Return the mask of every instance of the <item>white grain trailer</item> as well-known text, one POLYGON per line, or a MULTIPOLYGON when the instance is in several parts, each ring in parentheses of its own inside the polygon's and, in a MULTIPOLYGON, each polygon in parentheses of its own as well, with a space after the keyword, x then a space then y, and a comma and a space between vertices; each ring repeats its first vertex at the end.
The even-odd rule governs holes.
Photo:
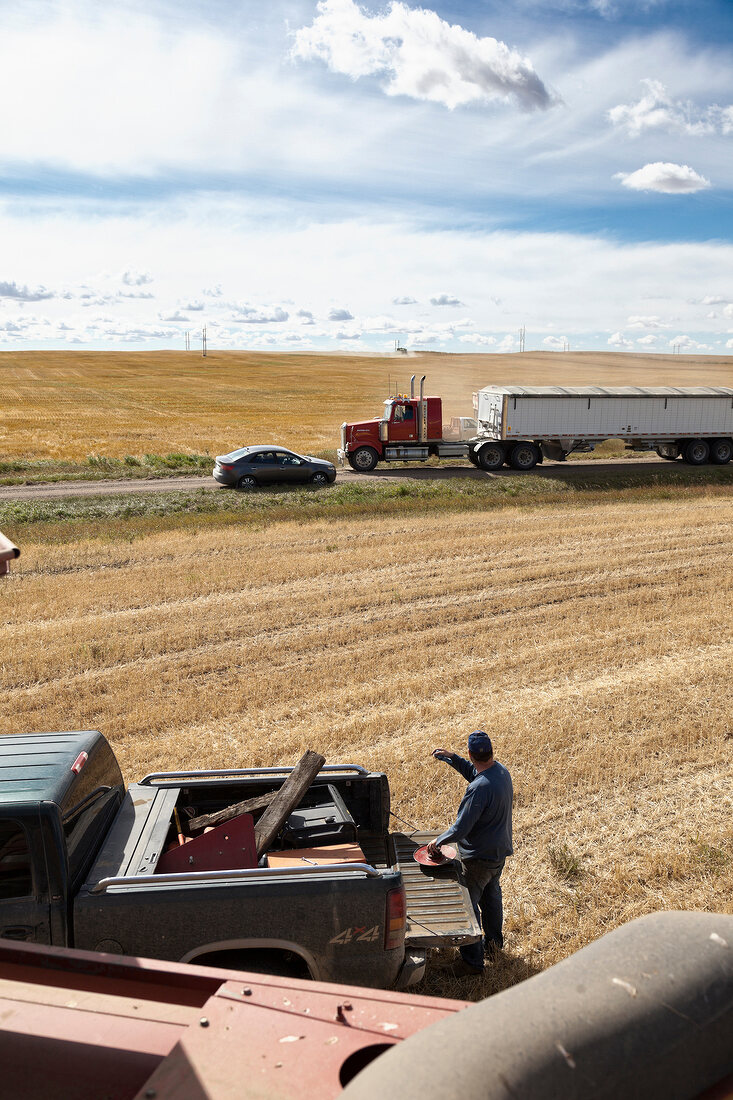
POLYGON ((659 456, 672 461, 680 457, 691 465, 728 463, 733 456, 733 388, 721 387, 674 388, 608 387, 592 386, 575 388, 556 386, 540 387, 488 386, 473 395, 479 431, 468 447, 470 460, 488 471, 507 463, 519 470, 529 470, 544 457, 563 461, 571 452, 588 452, 605 439, 622 439, 630 451, 656 451, 659 456))

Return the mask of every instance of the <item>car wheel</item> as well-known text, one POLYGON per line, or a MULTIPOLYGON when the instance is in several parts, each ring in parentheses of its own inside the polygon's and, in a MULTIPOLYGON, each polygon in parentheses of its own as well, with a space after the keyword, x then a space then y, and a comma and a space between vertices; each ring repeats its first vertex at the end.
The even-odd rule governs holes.
POLYGON ((498 443, 490 443, 482 446, 478 454, 478 463, 481 468, 488 471, 499 469, 503 464, 505 460, 505 452, 503 447, 498 443))
POLYGON ((359 472, 371 472, 376 466, 379 460, 377 452, 371 447, 364 446, 357 449, 349 459, 353 469, 359 472))
POLYGON ((717 439, 712 442, 710 453, 710 460, 715 464, 723 465, 729 463, 733 457, 733 443, 728 439, 717 439))
POLYGON ((313 474, 310 480, 312 485, 321 487, 329 483, 328 475, 324 472, 317 471, 313 474))
POLYGON ((689 464, 694 465, 703 465, 708 461, 710 450, 709 446, 704 440, 698 439, 688 441, 685 447, 684 452, 685 461, 689 464))
POLYGON ((256 480, 253 476, 247 475, 240 478, 237 484, 237 489, 240 491, 251 491, 257 488, 258 484, 256 480))
POLYGON ((538 448, 532 443, 528 442, 520 442, 513 447, 510 454, 510 464, 515 470, 522 471, 527 471, 532 469, 536 466, 539 456, 538 448))

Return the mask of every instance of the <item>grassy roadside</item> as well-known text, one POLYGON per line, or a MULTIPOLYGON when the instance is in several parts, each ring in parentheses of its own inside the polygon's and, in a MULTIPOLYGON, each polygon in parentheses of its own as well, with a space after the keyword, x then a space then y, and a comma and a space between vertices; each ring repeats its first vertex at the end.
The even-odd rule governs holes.
POLYGON ((733 495, 733 468, 672 466, 667 470, 654 472, 637 465, 619 471, 601 467, 581 472, 563 468, 552 476, 522 475, 484 480, 461 478, 436 481, 348 482, 318 490, 311 488, 262 490, 247 494, 208 489, 154 493, 71 498, 54 501, 0 501, 0 529, 16 540, 53 541, 82 536, 110 540, 187 527, 240 525, 262 527, 282 521, 309 522, 313 520, 417 514, 422 512, 457 513, 499 509, 508 506, 537 507, 569 502, 591 504, 624 501, 687 499, 714 494, 726 497, 733 495))
POLYGON ((166 478, 210 474, 213 466, 213 456, 206 454, 173 453, 165 454, 145 454, 141 456, 127 455, 121 459, 103 455, 89 454, 83 462, 57 459, 0 459, 0 486, 44 484, 72 481, 92 481, 110 479, 131 479, 166 478))

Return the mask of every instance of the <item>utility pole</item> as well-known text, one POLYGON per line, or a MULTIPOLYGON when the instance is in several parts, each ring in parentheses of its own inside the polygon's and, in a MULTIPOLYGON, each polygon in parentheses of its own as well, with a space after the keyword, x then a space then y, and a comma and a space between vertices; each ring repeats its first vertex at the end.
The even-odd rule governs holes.
POLYGON ((190 332, 186 330, 185 335, 185 349, 186 351, 190 351, 190 332))
POLYGON ((525 350, 525 345, 526 327, 523 325, 519 330, 519 350, 522 354, 525 350))
POLYGON ((202 357, 207 357, 207 330, 205 324, 202 331, 202 357))

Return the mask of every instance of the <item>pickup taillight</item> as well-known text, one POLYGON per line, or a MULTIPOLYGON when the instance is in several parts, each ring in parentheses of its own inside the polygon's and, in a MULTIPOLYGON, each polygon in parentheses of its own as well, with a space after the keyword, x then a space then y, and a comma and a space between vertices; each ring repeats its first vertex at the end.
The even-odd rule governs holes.
POLYGON ((394 949, 402 946, 406 921, 406 911, 405 890, 403 886, 388 891, 386 906, 385 938, 384 945, 386 950, 394 949))

